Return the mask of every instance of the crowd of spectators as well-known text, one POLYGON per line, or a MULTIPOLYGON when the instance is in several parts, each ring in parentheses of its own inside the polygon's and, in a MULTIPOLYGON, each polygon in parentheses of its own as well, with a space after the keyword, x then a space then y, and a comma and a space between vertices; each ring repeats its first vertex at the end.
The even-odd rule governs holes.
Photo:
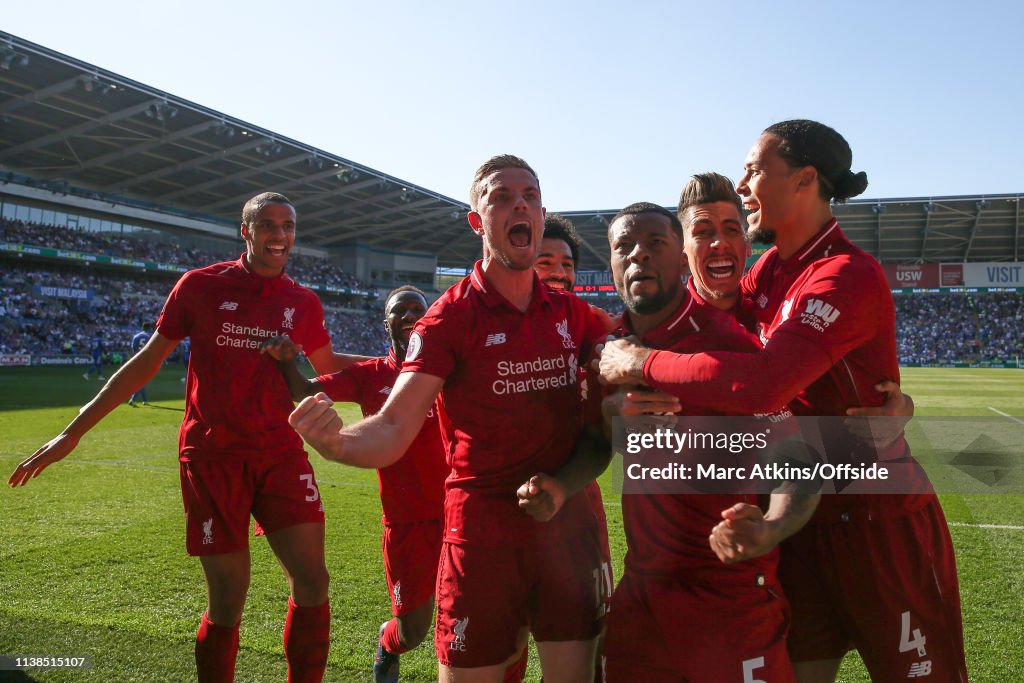
POLYGON ((961 362, 1012 361, 1024 353, 1024 297, 1019 293, 979 293, 975 294, 927 294, 901 295, 896 297, 897 333, 898 354, 900 363, 936 364, 961 362))
MULTIPOLYGON (((244 248, 241 242, 233 243, 225 241, 222 249, 210 250, 188 247, 174 243, 168 235, 144 234, 125 234, 90 232, 63 227, 33 224, 0 218, 0 241, 36 245, 100 255, 121 257, 166 264, 175 264, 191 268, 237 258, 244 248)), ((325 259, 293 253, 289 260, 288 272, 297 281, 335 287, 368 290, 359 280, 325 259)))
MULTIPOLYGON (((155 321, 161 305, 174 283, 174 274, 131 273, 114 270, 101 271, 78 265, 60 266, 5 258, 0 265, 0 353, 59 354, 84 354, 98 333, 111 351, 124 353, 130 338, 144 321, 155 321), (89 291, 88 299, 45 293, 39 289, 45 286, 89 291)), ((1013 293, 972 294, 920 294, 896 296, 898 354, 901 363, 932 364, 1013 360, 1024 351, 1024 295, 1013 293)), ((0 240, 165 263, 192 266, 236 258, 242 246, 226 243, 221 253, 175 245, 171 241, 124 234, 97 233, 0 219, 0 240)), ((345 297, 323 296, 328 329, 337 350, 373 356, 385 353, 387 340, 378 303, 367 304, 345 297)), ((299 282, 358 288, 364 287, 327 260, 292 254, 288 272, 299 282)), ((618 297, 587 297, 586 301, 617 315, 624 308, 618 297)))
MULTIPOLYGON (((97 272, 80 267, 54 266, 4 259, 0 264, 0 353, 22 353, 36 355, 87 355, 92 341, 97 335, 103 340, 108 353, 127 357, 129 342, 144 321, 155 322, 163 302, 175 282, 173 278, 129 276, 110 271, 97 272), (40 289, 49 287, 64 288, 62 293, 40 289), (76 291, 87 294, 88 298, 74 298, 76 291)), ((325 315, 329 332, 337 350, 366 355, 381 355, 384 351, 383 315, 379 307, 363 310, 344 309, 325 302, 325 315)))

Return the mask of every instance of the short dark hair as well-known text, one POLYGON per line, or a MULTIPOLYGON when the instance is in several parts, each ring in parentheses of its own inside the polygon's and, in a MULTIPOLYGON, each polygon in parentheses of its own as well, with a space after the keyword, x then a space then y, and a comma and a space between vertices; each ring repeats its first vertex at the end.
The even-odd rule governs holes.
POLYGON ((823 123, 802 119, 795 119, 774 124, 763 131, 780 139, 778 153, 792 169, 811 165, 818 171, 820 196, 827 201, 833 198, 838 204, 860 194, 867 188, 868 182, 866 172, 852 173, 852 151, 847 141, 836 131, 823 123))
POLYGON ((699 205, 717 202, 728 202, 735 205, 740 216, 743 216, 742 201, 736 192, 734 183, 726 176, 713 172, 706 172, 693 175, 681 192, 677 208, 677 215, 680 221, 684 225, 689 222, 689 211, 699 205))
POLYGON ((671 211, 659 205, 649 202, 636 202, 624 208, 616 214, 608 224, 610 230, 611 226, 618 220, 626 216, 632 216, 650 213, 654 213, 664 216, 669 219, 673 231, 681 238, 683 237, 683 230, 682 225, 678 217, 671 211))
POLYGON ((147 331, 147 332, 153 329, 153 325, 152 323, 147 321, 142 323, 141 328, 143 331, 147 331))
POLYGON ((533 175, 539 186, 539 179, 536 173, 525 160, 513 155, 505 154, 493 156, 477 169, 470 190, 470 209, 475 211, 477 202, 483 194, 480 184, 483 179, 496 171, 508 168, 521 168, 527 170, 533 175))
POLYGON ((422 296, 425 302, 427 302, 427 296, 422 290, 412 285, 402 285, 390 291, 384 301, 385 307, 389 301, 396 295, 403 292, 413 292, 422 296))
POLYGON ((544 223, 544 228, 543 239, 556 239, 561 240, 568 244, 574 266, 578 265, 579 259, 579 252, 581 241, 573 223, 568 219, 558 214, 548 214, 544 223))
POLYGON ((268 204, 285 204, 294 207, 291 201, 282 194, 274 192, 264 192, 253 197, 248 200, 243 207, 242 212, 242 222, 246 225, 251 225, 260 211, 268 204))

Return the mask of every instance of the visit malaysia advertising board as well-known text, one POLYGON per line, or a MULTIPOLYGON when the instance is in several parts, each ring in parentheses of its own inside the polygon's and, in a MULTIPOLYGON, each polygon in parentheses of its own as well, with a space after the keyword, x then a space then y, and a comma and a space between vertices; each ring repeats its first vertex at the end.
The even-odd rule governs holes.
POLYGON ((1024 264, 1003 262, 979 262, 975 263, 931 264, 883 264, 883 269, 891 289, 953 287, 985 288, 990 287, 1010 288, 1024 287, 1024 264))

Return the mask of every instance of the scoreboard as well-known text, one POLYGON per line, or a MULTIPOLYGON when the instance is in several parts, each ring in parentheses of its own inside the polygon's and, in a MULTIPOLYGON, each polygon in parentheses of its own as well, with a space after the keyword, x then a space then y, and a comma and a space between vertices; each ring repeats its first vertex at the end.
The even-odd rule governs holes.
POLYGON ((591 296, 614 296, 617 294, 612 277, 611 271, 579 271, 576 275, 575 284, 573 291, 576 295, 591 296))

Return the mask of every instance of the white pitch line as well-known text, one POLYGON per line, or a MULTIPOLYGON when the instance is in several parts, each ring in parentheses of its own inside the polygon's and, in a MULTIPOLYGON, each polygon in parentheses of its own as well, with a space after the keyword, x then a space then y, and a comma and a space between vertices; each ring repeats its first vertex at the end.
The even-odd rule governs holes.
POLYGON ((1024 425, 1024 420, 1008 414, 991 406, 987 409, 1016 422, 1020 424, 1024 425))
POLYGON ((958 522, 947 522, 948 526, 955 527, 965 527, 991 529, 1008 530, 1024 530, 1024 526, 1018 525, 1007 525, 985 524, 958 522))

